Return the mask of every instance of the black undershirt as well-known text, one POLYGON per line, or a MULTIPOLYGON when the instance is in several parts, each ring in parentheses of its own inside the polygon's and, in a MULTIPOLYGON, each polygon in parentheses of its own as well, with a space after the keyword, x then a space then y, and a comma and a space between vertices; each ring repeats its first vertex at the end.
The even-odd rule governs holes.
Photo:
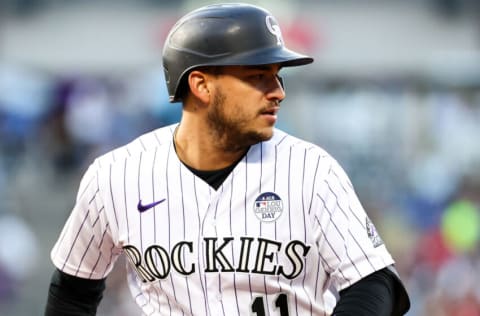
POLYGON ((367 276, 339 293, 340 298, 331 316, 402 316, 410 309, 410 303, 408 295, 393 266, 390 266, 373 273, 367 276))
POLYGON ((223 169, 210 171, 197 170, 185 164, 184 165, 196 175, 206 182, 212 187, 216 190, 221 186, 224 181, 235 167, 238 163, 240 160, 229 166, 223 169))
POLYGON ((97 308, 103 296, 103 292, 105 288, 105 279, 95 280, 89 279, 85 279, 69 275, 57 269, 53 273, 51 280, 45 311, 45 316, 95 316, 97 308))

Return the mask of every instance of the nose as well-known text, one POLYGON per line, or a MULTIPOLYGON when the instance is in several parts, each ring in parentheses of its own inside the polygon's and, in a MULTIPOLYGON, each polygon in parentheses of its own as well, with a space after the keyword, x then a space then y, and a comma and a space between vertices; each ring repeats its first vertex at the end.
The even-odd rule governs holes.
POLYGON ((267 93, 267 99, 280 102, 286 97, 283 83, 283 79, 279 76, 275 75, 270 86, 270 88, 267 93))

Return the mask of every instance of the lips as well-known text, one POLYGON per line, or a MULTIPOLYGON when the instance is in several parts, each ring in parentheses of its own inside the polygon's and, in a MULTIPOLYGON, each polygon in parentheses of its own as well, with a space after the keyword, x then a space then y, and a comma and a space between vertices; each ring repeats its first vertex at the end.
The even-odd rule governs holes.
POLYGON ((261 112, 262 115, 271 115, 276 116, 279 110, 279 108, 280 107, 277 106, 273 107, 266 109, 261 112))
POLYGON ((269 124, 273 124, 276 122, 277 118, 277 114, 279 110, 279 107, 277 106, 273 107, 271 107, 261 111, 261 116, 266 119, 269 124))

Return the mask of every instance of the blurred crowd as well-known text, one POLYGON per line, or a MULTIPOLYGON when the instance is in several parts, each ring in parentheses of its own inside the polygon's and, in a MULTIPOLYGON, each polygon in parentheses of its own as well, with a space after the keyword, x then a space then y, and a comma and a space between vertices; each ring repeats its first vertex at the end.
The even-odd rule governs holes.
MULTIPOLYGON (((399 76, 370 77, 348 76, 329 77, 306 70, 295 72, 284 71, 287 97, 282 103, 278 127, 319 145, 332 154, 347 171, 362 202, 396 261, 398 270, 410 294, 412 306, 408 316, 480 316, 480 178, 480 80, 465 82, 424 77, 403 78, 399 76)), ((73 205, 81 175, 96 156, 133 139, 141 133, 179 121, 181 105, 169 103, 161 65, 150 65, 114 73, 88 74, 57 73, 3 61, 0 50, 0 315, 40 315, 43 308, 50 276, 53 270, 49 253, 73 205)), ((107 290, 99 309, 99 316, 125 316, 139 314, 126 286, 124 262, 119 262, 107 281, 107 290)), ((292 28, 288 36, 307 49, 313 49, 310 27, 292 28)), ((20 1, 30 8, 34 1, 20 1)), ((446 6, 457 1, 438 1, 446 6)), ((12 6, 15 1, 6 1, 12 6)))

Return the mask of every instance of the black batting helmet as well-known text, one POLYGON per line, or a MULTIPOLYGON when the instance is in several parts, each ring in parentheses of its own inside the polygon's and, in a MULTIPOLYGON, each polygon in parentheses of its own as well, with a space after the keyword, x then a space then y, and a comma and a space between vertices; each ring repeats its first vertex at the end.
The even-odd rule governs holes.
POLYGON ((180 101, 182 88, 185 79, 190 71, 200 66, 261 65, 278 63, 284 66, 296 66, 308 64, 313 62, 313 58, 291 51, 285 47, 280 28, 275 18, 267 11, 259 7, 248 4, 217 4, 200 8, 186 15, 175 24, 168 35, 163 50, 163 65, 171 103, 180 101))

